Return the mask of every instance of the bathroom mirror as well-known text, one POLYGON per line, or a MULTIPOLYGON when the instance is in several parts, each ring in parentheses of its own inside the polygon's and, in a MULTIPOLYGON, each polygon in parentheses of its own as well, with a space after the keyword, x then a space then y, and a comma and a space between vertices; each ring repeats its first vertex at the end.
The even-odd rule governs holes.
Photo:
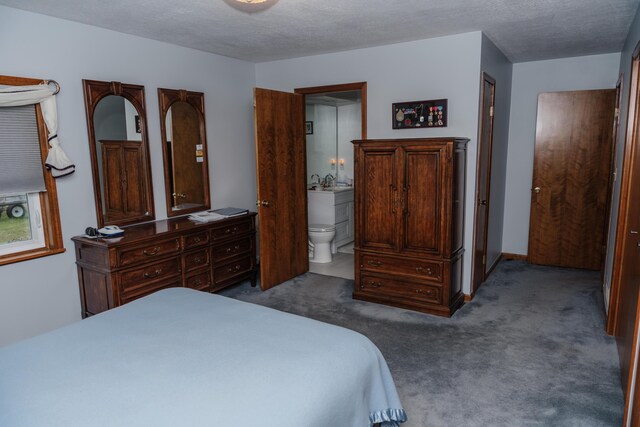
POLYGON ((144 86, 102 81, 83 80, 85 103, 92 167, 95 200, 98 226, 111 225, 126 225, 154 219, 152 185, 148 145, 144 90, 144 86))
POLYGON ((159 88, 158 93, 164 162, 166 199, 168 216, 175 216, 208 209, 210 204, 204 101, 204 93, 159 88))
POLYGON ((350 141, 362 138, 362 93, 360 90, 329 92, 305 95, 306 119, 306 134, 308 184, 311 188, 319 184, 325 188, 340 186, 351 186, 353 178, 353 147, 350 141))

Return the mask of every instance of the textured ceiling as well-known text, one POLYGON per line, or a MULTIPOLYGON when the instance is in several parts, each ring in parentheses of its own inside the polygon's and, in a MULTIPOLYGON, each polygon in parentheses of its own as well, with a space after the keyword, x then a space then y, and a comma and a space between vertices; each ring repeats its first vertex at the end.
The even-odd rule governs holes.
POLYGON ((1 0, 0 4, 219 54, 256 62, 318 54, 482 30, 514 62, 603 53, 620 51, 639 4, 639 0, 270 0, 272 7, 253 14, 231 6, 232 0, 1 0))

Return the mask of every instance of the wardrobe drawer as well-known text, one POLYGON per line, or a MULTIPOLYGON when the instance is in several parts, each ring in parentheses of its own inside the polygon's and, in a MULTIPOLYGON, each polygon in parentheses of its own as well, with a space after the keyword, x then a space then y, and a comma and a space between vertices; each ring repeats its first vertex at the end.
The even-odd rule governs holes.
POLYGON ((360 280, 358 287, 359 292, 372 294, 380 296, 385 296, 405 298, 427 302, 436 304, 440 304, 442 300, 442 288, 437 285, 430 285, 414 283, 395 279, 389 279, 372 276, 363 275, 360 280))
POLYGON ((180 278, 175 278, 173 279, 164 281, 149 283, 143 285, 138 287, 127 289, 127 292, 122 292, 120 298, 121 304, 124 304, 151 294, 162 289, 170 288, 175 287, 181 287, 180 278))
POLYGON ((371 271, 375 271, 385 273, 393 273, 413 276, 435 281, 442 282, 442 262, 421 260, 406 258, 399 258, 379 255, 365 254, 360 254, 360 268, 371 271))
POLYGON ((194 251, 187 253, 183 255, 184 261, 184 271, 188 272, 201 267, 208 266, 210 263, 209 252, 209 248, 198 251, 194 251))
POLYGON ((253 223, 251 219, 246 221, 238 222, 234 224, 212 229, 212 241, 220 240, 243 234, 248 233, 253 230, 253 223))
POLYGON ((196 290, 207 291, 210 289, 212 284, 210 271, 206 270, 189 276, 185 279, 185 286, 196 290))
POLYGON ((186 250, 206 245, 209 243, 209 231, 202 231, 202 232, 189 235, 183 237, 183 246, 185 250, 186 250))
POLYGON ((250 252, 253 246, 252 241, 252 237, 247 237, 242 239, 226 243, 222 245, 214 247, 212 250, 212 258, 214 263, 222 261, 236 256, 242 254, 250 252))
POLYGON ((173 239, 156 242, 133 249, 118 249, 117 257, 120 267, 153 260, 171 254, 178 254, 180 251, 180 238, 173 238, 173 239))
POLYGON ((221 283, 236 276, 241 275, 250 271, 253 268, 251 256, 248 256, 236 261, 230 262, 214 268, 214 284, 216 285, 221 283))

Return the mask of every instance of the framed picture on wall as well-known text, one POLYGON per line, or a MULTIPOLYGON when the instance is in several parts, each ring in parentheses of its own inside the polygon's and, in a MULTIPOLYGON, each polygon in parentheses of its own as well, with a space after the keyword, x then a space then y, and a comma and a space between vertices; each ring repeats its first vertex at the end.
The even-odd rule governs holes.
POLYGON ((414 101, 396 103, 392 104, 392 129, 423 128, 432 128, 447 127, 448 99, 436 99, 438 100, 414 101))
POLYGON ((309 135, 313 134, 313 121, 307 121, 305 122, 306 134, 309 135))

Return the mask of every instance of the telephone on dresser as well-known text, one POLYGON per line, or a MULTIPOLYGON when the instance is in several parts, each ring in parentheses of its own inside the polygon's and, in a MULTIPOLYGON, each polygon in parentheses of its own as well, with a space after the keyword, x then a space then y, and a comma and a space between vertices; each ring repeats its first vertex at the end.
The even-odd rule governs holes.
POLYGON ((118 227, 119 226, 110 225, 102 228, 98 229, 91 227, 87 227, 85 231, 86 236, 91 237, 107 237, 105 238, 114 237, 120 237, 124 234, 124 230, 118 227))

